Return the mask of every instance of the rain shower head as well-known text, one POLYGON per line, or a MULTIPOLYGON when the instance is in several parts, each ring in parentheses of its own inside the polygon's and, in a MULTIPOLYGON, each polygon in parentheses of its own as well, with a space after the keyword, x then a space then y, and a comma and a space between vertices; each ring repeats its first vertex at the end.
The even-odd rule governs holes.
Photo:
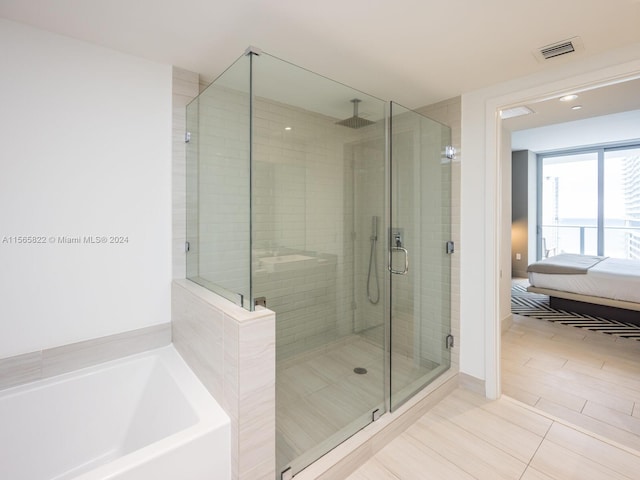
POLYGON ((347 127, 356 129, 371 125, 377 122, 375 122, 362 118, 358 116, 358 104, 362 101, 358 98, 350 100, 354 105, 353 109, 354 113, 352 117, 346 119, 335 123, 338 125, 345 126, 347 127))

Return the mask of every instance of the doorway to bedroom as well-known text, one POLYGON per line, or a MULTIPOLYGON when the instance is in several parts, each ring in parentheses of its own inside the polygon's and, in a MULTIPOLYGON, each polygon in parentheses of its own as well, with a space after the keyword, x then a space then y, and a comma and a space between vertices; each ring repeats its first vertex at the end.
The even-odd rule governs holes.
MULTIPOLYGON (((539 410, 640 452, 640 331, 617 335, 613 328, 590 325, 583 315, 572 316, 571 312, 554 312, 548 305, 548 297, 525 292, 528 282, 526 266, 536 260, 565 252, 635 258, 635 235, 640 233, 634 201, 640 202, 640 173, 633 173, 640 161, 637 132, 625 124, 625 120, 640 118, 640 102, 619 103, 617 93, 627 88, 638 89, 638 79, 619 84, 580 92, 579 100, 570 104, 560 102, 559 97, 526 104, 537 113, 533 120, 522 117, 502 121, 502 126, 509 130, 513 151, 518 153, 521 164, 512 163, 512 192, 503 192, 503 197, 510 197, 512 212, 512 223, 502 226, 511 230, 512 250, 511 317, 501 309, 502 328, 501 345, 501 384, 503 393, 539 410), (610 111, 590 109, 591 96, 610 99, 610 111), (617 131, 618 137, 603 139, 606 127, 594 127, 603 120, 617 131), (565 118, 557 116, 545 123, 543 116, 554 110, 560 116, 565 108, 565 118), (580 111, 579 118, 566 117, 566 113, 580 111), (572 110, 578 104, 585 108, 572 110)), ((508 295, 502 288, 501 297, 508 295)))

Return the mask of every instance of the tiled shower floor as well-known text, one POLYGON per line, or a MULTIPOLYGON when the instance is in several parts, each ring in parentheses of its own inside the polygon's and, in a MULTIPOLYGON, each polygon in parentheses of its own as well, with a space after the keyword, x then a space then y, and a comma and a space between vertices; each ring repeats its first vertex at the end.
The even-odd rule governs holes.
MULTIPOLYGON (((352 422, 357 421, 361 427, 367 424, 375 408, 384 409, 384 352, 378 335, 367 332, 366 336, 355 334, 341 339, 322 349, 309 353, 300 354, 278 362, 277 368, 276 387, 277 464, 279 468, 288 465, 291 461, 320 444, 324 444, 326 452, 353 433, 352 422), (358 374, 353 371, 358 367, 367 369, 367 374, 358 374)), ((415 365, 412 359, 394 354, 393 361, 395 378, 398 385, 410 385, 423 377, 433 369, 415 365)), ((306 464, 316 459, 311 455, 306 464)))

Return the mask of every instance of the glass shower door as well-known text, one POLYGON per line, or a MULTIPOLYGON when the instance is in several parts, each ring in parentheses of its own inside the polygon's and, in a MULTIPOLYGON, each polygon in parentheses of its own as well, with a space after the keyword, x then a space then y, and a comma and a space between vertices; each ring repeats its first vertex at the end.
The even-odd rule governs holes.
POLYGON ((372 262, 385 256, 378 241, 373 218, 379 219, 378 231, 382 231, 385 204, 384 197, 386 103, 381 100, 263 53, 252 58, 251 230, 252 260, 251 290, 254 298, 264 297, 268 308, 276 312, 276 478, 286 478, 298 472, 363 428, 384 411, 384 342, 378 326, 384 307, 384 269, 372 262))
POLYGON ((388 231, 388 247, 391 315, 390 326, 390 404, 392 411, 450 367, 450 351, 447 347, 447 337, 450 332, 450 256, 447 252, 447 243, 450 239, 450 207, 451 163, 445 154, 446 146, 450 144, 450 128, 392 102, 391 107, 390 227, 388 231))

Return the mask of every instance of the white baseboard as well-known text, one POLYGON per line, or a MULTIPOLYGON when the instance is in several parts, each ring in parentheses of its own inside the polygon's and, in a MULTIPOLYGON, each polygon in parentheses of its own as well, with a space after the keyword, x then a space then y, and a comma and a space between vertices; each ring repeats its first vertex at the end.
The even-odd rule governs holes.
POLYGON ((466 389, 483 396, 484 397, 486 396, 486 392, 485 381, 464 373, 460 372, 458 375, 459 385, 462 388, 466 389))

